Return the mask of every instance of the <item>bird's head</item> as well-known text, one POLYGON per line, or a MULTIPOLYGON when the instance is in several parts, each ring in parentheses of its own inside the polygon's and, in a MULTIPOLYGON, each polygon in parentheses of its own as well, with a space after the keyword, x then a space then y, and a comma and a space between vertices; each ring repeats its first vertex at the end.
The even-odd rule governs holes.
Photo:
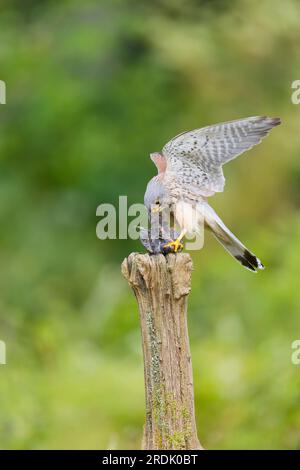
POLYGON ((149 212, 155 213, 159 212, 163 210, 167 207, 166 198, 166 194, 165 189, 163 184, 157 176, 156 176, 150 180, 147 186, 146 191, 144 197, 144 203, 149 212))

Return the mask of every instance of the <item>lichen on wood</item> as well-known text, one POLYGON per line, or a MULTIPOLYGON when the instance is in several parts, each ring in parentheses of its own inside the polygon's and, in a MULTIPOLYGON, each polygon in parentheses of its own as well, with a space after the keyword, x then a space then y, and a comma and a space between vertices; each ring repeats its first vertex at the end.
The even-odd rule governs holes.
POLYGON ((201 449, 197 434, 195 419, 192 368, 187 325, 187 297, 191 288, 192 260, 187 253, 163 255, 154 255, 133 253, 122 262, 122 271, 137 299, 140 317, 143 353, 144 359, 144 371, 146 402, 146 420, 144 430, 143 449, 201 449))

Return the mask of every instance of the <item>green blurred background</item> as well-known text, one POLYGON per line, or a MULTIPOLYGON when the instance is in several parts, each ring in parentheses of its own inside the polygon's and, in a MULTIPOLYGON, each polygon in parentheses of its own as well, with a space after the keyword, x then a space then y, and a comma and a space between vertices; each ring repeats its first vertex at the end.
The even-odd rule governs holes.
POLYGON ((224 168, 227 182, 226 190, 209 201, 235 233, 261 258, 268 268, 256 276, 243 269, 207 234, 204 250, 192 253, 195 268, 189 307, 189 325, 193 363, 198 431, 201 442, 207 449, 300 448, 300 368, 291 363, 291 342, 300 337, 299 307, 300 223, 299 207, 300 161, 300 108, 291 103, 291 82, 300 78, 299 27, 300 4, 298 0, 205 0, 177 0, 25 1, 1 1, 0 26, 0 78, 7 83, 7 105, 0 105, 0 175, 1 259, 0 338, 7 344, 7 365, 0 366, 0 448, 139 448, 144 417, 144 385, 138 315, 135 299, 120 274, 120 262, 132 251, 143 251, 137 240, 101 241, 96 238, 96 207, 103 202, 117 203, 119 195, 128 195, 130 202, 142 202, 146 183, 156 172, 148 156, 178 132, 213 123, 257 114, 280 116, 284 122, 261 145, 224 168))

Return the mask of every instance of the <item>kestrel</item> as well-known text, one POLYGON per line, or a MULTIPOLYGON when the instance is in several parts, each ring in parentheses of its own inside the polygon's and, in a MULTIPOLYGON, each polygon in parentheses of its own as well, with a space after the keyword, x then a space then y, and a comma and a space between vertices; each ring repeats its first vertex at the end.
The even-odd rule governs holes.
POLYGON ((149 154, 158 169, 158 174, 151 179, 147 186, 144 202, 149 211, 156 212, 170 210, 181 232, 177 239, 166 244, 176 252, 182 248, 181 241, 186 234, 191 235, 197 233, 203 225, 209 229, 223 246, 237 261, 250 270, 255 272, 264 267, 260 260, 241 243, 226 226, 207 202, 207 198, 224 189, 225 180, 222 169, 224 164, 261 142, 271 129, 281 123, 280 119, 276 118, 256 116, 209 126, 191 131, 181 133, 168 142, 163 148, 162 152, 149 154))

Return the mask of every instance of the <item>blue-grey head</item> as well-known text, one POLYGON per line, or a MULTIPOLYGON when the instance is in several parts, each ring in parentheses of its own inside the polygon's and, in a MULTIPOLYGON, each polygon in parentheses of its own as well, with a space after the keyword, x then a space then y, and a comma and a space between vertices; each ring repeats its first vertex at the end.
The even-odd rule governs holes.
POLYGON ((144 203, 149 212, 159 212, 165 208, 166 198, 166 193, 165 188, 158 176, 154 176, 148 183, 144 197, 144 203))

